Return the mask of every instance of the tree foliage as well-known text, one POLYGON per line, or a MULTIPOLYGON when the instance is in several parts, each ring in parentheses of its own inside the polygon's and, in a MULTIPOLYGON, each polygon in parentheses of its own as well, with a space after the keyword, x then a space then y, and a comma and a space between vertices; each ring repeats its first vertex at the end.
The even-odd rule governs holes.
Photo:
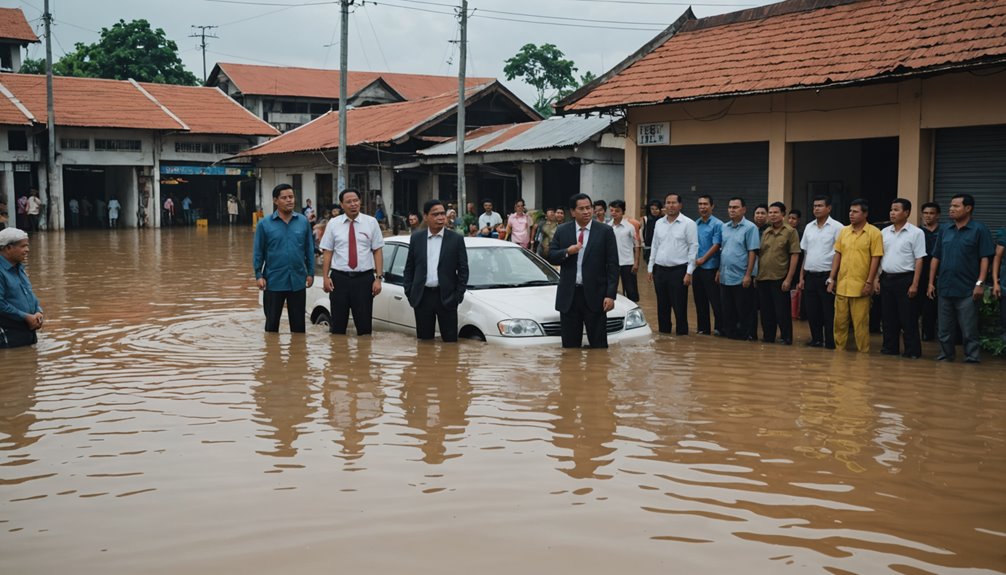
MULTIPOLYGON (((152 29, 148 21, 143 19, 126 22, 121 19, 110 28, 102 28, 99 41, 91 44, 76 43, 73 51, 68 53, 53 65, 53 74, 64 76, 89 77, 123 80, 130 78, 144 82, 189 85, 199 84, 197 77, 185 69, 178 55, 178 46, 174 41, 167 39, 163 28, 152 29)), ((44 73, 45 66, 42 60, 40 71, 35 72, 35 61, 31 60, 31 73, 44 73)))
POLYGON ((19 73, 26 74, 46 74, 46 61, 42 58, 35 59, 25 58, 20 67, 19 73))
POLYGON ((533 107, 545 117, 553 115, 552 104, 559 98, 579 86, 573 74, 578 70, 572 60, 566 59, 564 53, 552 44, 544 44, 539 47, 530 43, 523 46, 517 54, 505 61, 504 73, 507 80, 519 78, 537 90, 537 100, 533 107))

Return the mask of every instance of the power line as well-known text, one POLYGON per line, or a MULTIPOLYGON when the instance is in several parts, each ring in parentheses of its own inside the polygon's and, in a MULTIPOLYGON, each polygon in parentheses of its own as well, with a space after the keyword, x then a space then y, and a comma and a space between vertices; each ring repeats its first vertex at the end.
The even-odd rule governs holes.
MULTIPOLYGON (((478 11, 484 13, 488 13, 553 20, 564 21, 612 24, 642 25, 653 26, 658 25, 653 22, 607 20, 579 18, 564 16, 551 16, 547 15, 505 11, 479 8, 478 11)), ((453 5, 438 2, 434 2, 427 0, 396 0, 401 2, 448 7, 453 5)), ((664 28, 668 24, 662 24, 664 28)))
MULTIPOLYGON (((495 16, 474 14, 473 18, 477 17, 482 19, 554 26, 578 28, 615 30, 646 31, 652 32, 662 30, 667 26, 660 26, 658 23, 647 28, 635 27, 594 25, 566 23, 560 22, 545 22, 537 20, 532 20, 512 18, 500 16, 495 16)), ((453 13, 439 11, 431 9, 395 4, 390 3, 384 0, 370 2, 376 5, 379 5, 436 14, 453 15, 453 13)))
POLYGON ((391 70, 387 60, 383 51, 383 48, 375 27, 366 7, 365 1, 363 4, 363 10, 366 16, 375 39, 378 49, 386 70, 391 70))
POLYGON ((207 30, 218 28, 218 26, 212 25, 191 25, 192 28, 201 30, 200 32, 194 33, 188 37, 201 38, 201 42, 199 46, 202 52, 203 68, 203 81, 205 85, 207 79, 206 62, 206 50, 207 46, 206 41, 207 37, 216 39, 220 37, 211 34, 207 35, 207 30))

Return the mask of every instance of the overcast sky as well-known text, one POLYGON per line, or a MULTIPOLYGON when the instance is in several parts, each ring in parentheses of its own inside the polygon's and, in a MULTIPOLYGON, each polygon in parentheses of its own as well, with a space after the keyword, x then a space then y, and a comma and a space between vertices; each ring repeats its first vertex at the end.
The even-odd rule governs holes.
MULTIPOLYGON (((119 20, 147 19, 154 28, 162 28, 178 45, 183 63, 198 77, 202 78, 202 57, 193 25, 219 25, 210 32, 220 37, 207 40, 207 73, 217 61, 337 69, 339 64, 339 1, 311 0, 49 0, 55 23, 53 53, 54 60, 72 50, 76 42, 91 43, 98 40, 101 27, 109 27, 119 20)), ((469 27, 468 75, 503 78, 504 61, 527 43, 554 44, 578 65, 578 74, 588 71, 600 75, 644 44, 683 13, 690 4, 698 18, 770 3, 757 0, 705 0, 695 3, 654 0, 469 0, 469 9, 474 11, 469 27)), ((458 28, 452 7, 461 0, 356 0, 350 18, 349 69, 454 75, 458 72, 457 43, 458 28)), ((21 8, 41 38, 43 0, 0 0, 0 5, 21 8)), ((516 80, 505 83, 526 101, 534 103, 534 90, 516 80)), ((29 57, 44 57, 44 44, 30 46, 29 57)))

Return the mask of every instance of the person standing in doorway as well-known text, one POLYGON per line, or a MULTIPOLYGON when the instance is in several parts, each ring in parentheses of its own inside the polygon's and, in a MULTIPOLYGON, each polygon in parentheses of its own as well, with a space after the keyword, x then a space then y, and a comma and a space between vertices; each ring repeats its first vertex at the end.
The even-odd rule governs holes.
POLYGON ((28 195, 22 194, 16 199, 16 216, 15 227, 24 230, 29 228, 27 215, 28 199, 28 195))
POLYGON ((27 200, 26 211, 29 229, 29 231, 34 232, 39 231, 39 226, 42 203, 39 197, 38 189, 32 188, 27 200))
POLYGON ((987 274, 990 258, 994 257, 995 247, 989 230, 984 224, 973 219, 974 199, 970 194, 959 194, 952 197, 949 208, 951 223, 942 228, 932 260, 927 295, 931 298, 938 298, 939 311, 938 334, 941 350, 936 359, 940 361, 952 361, 955 357, 955 337, 958 326, 962 336, 966 363, 980 363, 980 347, 978 339, 978 303, 984 295, 984 280, 987 274))
POLYGON ((423 209, 426 228, 413 233, 410 239, 410 247, 403 273, 405 287, 408 300, 414 311, 418 340, 430 340, 434 338, 437 322, 443 342, 456 342, 458 338, 458 307, 463 300, 468 280, 468 259, 463 237, 448 228, 444 205, 438 198, 425 202, 423 209))
POLYGON ((813 214, 815 219, 805 227, 801 245, 804 255, 804 259, 797 289, 802 291, 810 330, 810 339, 806 345, 812 347, 835 348, 834 338, 835 296, 828 288, 827 281, 830 275, 835 253, 835 244, 843 227, 838 221, 830 217, 832 207, 830 197, 822 195, 813 199, 813 214))
POLYGON ((697 315, 697 333, 701 335, 721 335, 721 317, 720 290, 715 280, 720 264, 720 250, 722 242, 722 221, 713 215, 714 205, 712 197, 708 195, 699 195, 698 200, 698 211, 700 217, 696 220, 696 224, 699 246, 692 286, 697 315), (710 322, 710 309, 711 307, 714 322, 710 322))
POLYGON ((79 203, 76 197, 71 197, 68 203, 68 210, 70 214, 71 220, 71 227, 76 228, 80 227, 80 208, 79 203))
POLYGON ((113 194, 108 204, 108 209, 109 227, 115 230, 118 226, 118 222, 121 205, 116 196, 113 194))
MULTIPOLYGON (((940 230, 940 205, 934 202, 927 202, 922 205, 921 211, 922 215, 922 224, 921 228, 925 238, 927 255, 924 259, 922 278, 923 284, 927 285, 930 274, 932 257, 934 253, 940 230)), ((937 333, 937 327, 938 309, 937 300, 921 296, 919 301, 921 320, 922 341, 932 341, 936 339, 937 333)))
POLYGON ((779 334, 779 342, 785 345, 792 345, 792 323, 790 290, 798 267, 801 250, 797 231, 785 223, 786 207, 782 202, 773 202, 768 208, 768 218, 769 226, 762 234, 757 279, 757 289, 759 294, 763 336, 764 343, 775 343, 777 327, 779 334))
POLYGON ((237 198, 232 194, 228 196, 227 205, 228 220, 230 226, 234 226, 237 222, 239 211, 239 204, 237 198))
POLYGON ((911 201, 898 197, 891 204, 890 217, 891 225, 882 229, 883 251, 880 279, 875 282, 874 291, 881 294, 883 320, 882 327, 883 339, 881 354, 894 355, 899 354, 899 338, 903 332, 904 346, 904 357, 914 359, 921 357, 922 350, 920 339, 917 302, 922 298, 918 296, 923 267, 923 260, 926 255, 925 239, 923 231, 908 221, 911 214, 911 201))
POLYGON ((175 207, 173 197, 169 194, 163 204, 164 217, 164 221, 165 225, 169 227, 174 225, 175 207))
POLYGON ((850 321, 854 332, 856 346, 859 352, 868 353, 870 348, 869 309, 881 258, 884 254, 882 237, 878 229, 867 222, 869 210, 867 202, 861 198, 850 202, 849 220, 850 224, 842 229, 835 244, 835 255, 830 276, 827 281, 829 292, 836 295, 835 307, 834 338, 837 349, 845 350, 849 335, 850 321))
POLYGON ((610 226, 593 219, 592 203, 590 197, 581 193, 570 197, 569 206, 573 213, 574 220, 558 227, 549 248, 548 262, 560 266, 560 279, 556 294, 555 308, 560 314, 562 348, 578 348, 582 346, 583 331, 587 332, 588 343, 590 348, 607 348, 606 314, 614 308, 619 278, 618 252, 614 233, 610 226))
POLYGON ((314 242, 311 227, 304 216, 295 212, 295 196, 293 188, 288 184, 280 184, 273 189, 274 213, 258 222, 255 233, 253 263, 257 285, 263 293, 263 306, 266 319, 265 332, 277 332, 285 303, 292 333, 305 333, 306 288, 314 284, 314 242))
POLYGON ((95 206, 96 206, 95 213, 98 225, 98 227, 102 229, 106 227, 107 209, 107 202, 102 198, 100 197, 96 199, 95 206))
POLYGON ((659 333, 671 334, 673 325, 671 315, 673 309, 677 335, 687 335, 689 329, 687 317, 688 291, 695 268, 698 249, 697 229, 694 221, 680 212, 682 205, 680 194, 675 193, 666 194, 664 207, 665 217, 658 221, 655 228, 650 260, 648 264, 648 278, 655 288, 659 333))
POLYGON ((381 292, 384 266, 383 259, 383 234, 376 219, 361 212, 361 197, 355 189, 349 188, 339 193, 339 200, 344 213, 330 221, 322 238, 324 291, 330 294, 330 334, 346 334, 351 311, 358 335, 370 335, 372 330, 373 299, 381 292))
POLYGON ((614 232, 618 248, 619 270, 621 284, 624 295, 633 302, 638 302, 640 298, 638 287, 637 274, 641 257, 641 244, 638 230, 629 219, 625 217, 625 202, 621 200, 613 200, 609 206, 612 219, 611 226, 614 232))
POLYGON ((182 210, 183 214, 183 221, 184 225, 189 226, 194 224, 194 221, 192 209, 192 201, 189 195, 187 193, 183 199, 181 203, 182 210))

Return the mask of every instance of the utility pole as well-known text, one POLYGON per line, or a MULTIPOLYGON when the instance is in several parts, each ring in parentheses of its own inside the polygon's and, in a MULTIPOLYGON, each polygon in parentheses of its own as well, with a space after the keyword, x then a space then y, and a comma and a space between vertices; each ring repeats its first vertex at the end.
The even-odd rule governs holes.
POLYGON ((467 24, 468 0, 461 0, 460 16, 460 51, 459 74, 459 89, 457 115, 457 191, 458 195, 457 202, 459 211, 463 209, 467 210, 465 179, 465 129, 466 125, 465 114, 465 97, 467 38, 467 24))
POLYGON ((43 17, 45 30, 46 64, 47 125, 48 144, 46 169, 47 173, 46 199, 47 211, 47 229, 59 229, 63 227, 62 210, 62 195, 59 191, 59 174, 56 168, 55 149, 55 122, 52 65, 51 31, 52 15, 49 8, 49 0, 45 0, 43 17))
POLYGON ((204 25, 193 25, 190 27, 200 29, 200 32, 191 34, 189 37, 197 38, 201 38, 201 42, 199 46, 202 52, 203 74, 203 83, 205 84, 207 79, 206 60, 206 50, 207 46, 206 41, 207 38, 219 38, 213 34, 207 35, 207 30, 218 28, 218 26, 204 25))
POLYGON ((347 80, 348 72, 348 39, 349 7, 355 0, 340 0, 341 10, 340 41, 340 82, 339 105, 339 132, 337 189, 340 194, 347 186, 347 96, 348 84, 347 80))

